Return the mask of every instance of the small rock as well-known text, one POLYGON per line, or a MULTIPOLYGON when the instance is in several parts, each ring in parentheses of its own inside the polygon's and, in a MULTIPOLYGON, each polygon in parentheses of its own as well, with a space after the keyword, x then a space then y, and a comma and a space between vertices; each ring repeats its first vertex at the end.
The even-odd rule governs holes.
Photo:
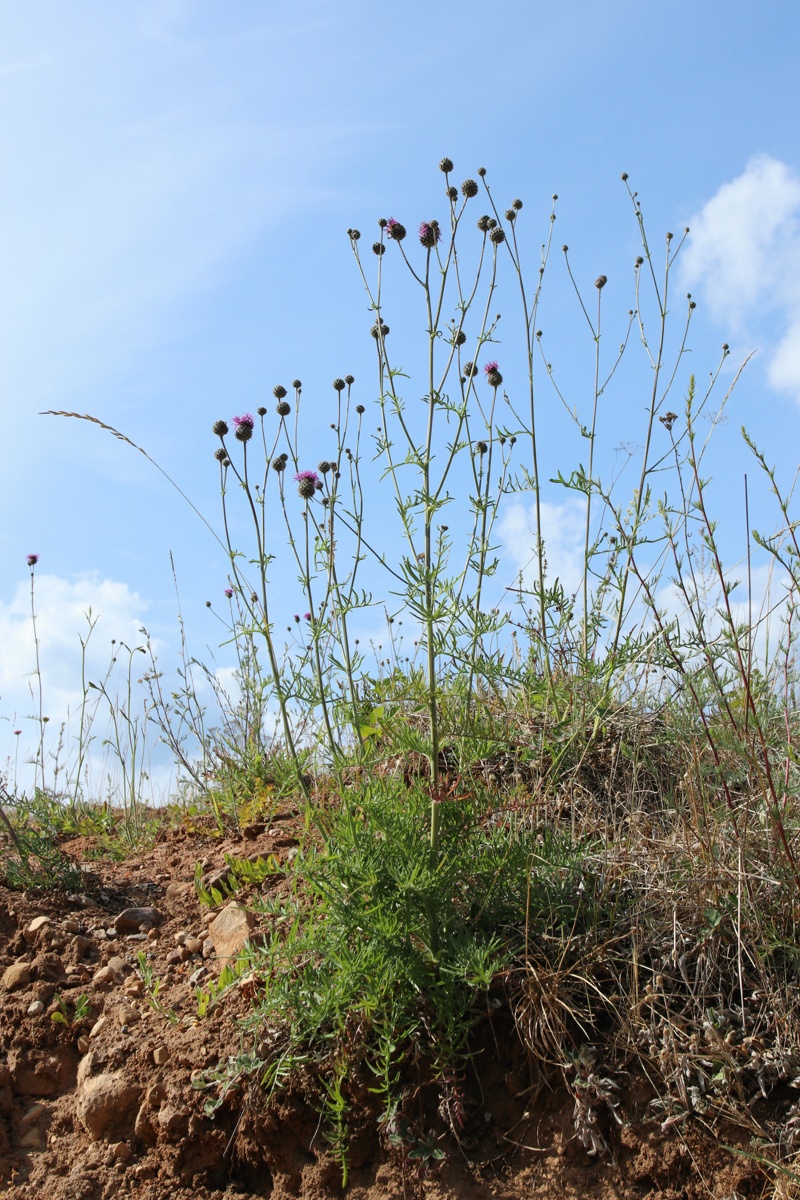
POLYGON ((34 935, 42 929, 51 923, 50 917, 46 915, 40 915, 32 920, 25 931, 27 936, 34 935))
POLYGON ((81 957, 93 946, 92 939, 78 934, 73 937, 71 945, 77 957, 81 957))
POLYGON ((208 936, 203 942, 202 953, 203 958, 207 959, 213 957, 215 952, 215 948, 213 940, 208 936))
POLYGON ((163 920, 162 914, 155 907, 136 907, 126 909, 114 919, 114 928, 117 934, 138 933, 142 925, 155 926, 160 925, 163 920))
POLYGON ((118 1023, 122 1026, 130 1026, 141 1021, 141 1014, 137 1009, 130 1005, 122 1004, 116 1011, 115 1015, 118 1023))
POLYGON ((184 897, 186 897, 194 893, 194 886, 192 882, 173 881, 168 886, 166 890, 165 896, 167 900, 172 902, 184 897))
POLYGON ((20 1129, 26 1129, 31 1125, 37 1123, 45 1113, 47 1111, 45 1105, 37 1102, 29 1107, 20 1120, 20 1129))
POLYGON ((203 940, 196 937, 188 937, 185 942, 186 949, 192 954, 198 954, 202 952, 203 944, 203 940))
POLYGON ((112 1150, 113 1159, 117 1162, 124 1164, 128 1163, 132 1156, 132 1152, 130 1144, 126 1141, 120 1141, 113 1145, 112 1150))
POLYGON ((3 974, 2 979, 3 987, 9 992, 14 991, 27 985, 31 979, 31 973, 29 965, 25 962, 17 962, 8 967, 3 974))
POLYGON ((126 941, 131 942, 142 942, 146 940, 148 935, 142 932, 126 935, 126 941))
POLYGON ((164 1046, 158 1046, 153 1051, 152 1055, 155 1065, 160 1066, 169 1061, 170 1055, 168 1048, 164 1046))
POLYGON ((118 975, 122 974, 128 969, 129 965, 126 959, 120 956, 111 956, 107 962, 107 966, 118 975))
POLYGON ((75 934, 80 933, 81 929, 80 923, 74 919, 68 918, 63 923, 63 927, 65 931, 75 934))
POLYGON ((93 976, 93 983, 97 986, 103 988, 108 988, 114 985, 115 979, 115 973, 110 966, 106 965, 98 969, 93 976))
POLYGON ((85 1054, 89 1051, 90 1043, 89 1038, 85 1035, 81 1035, 77 1040, 76 1047, 78 1051, 81 1055, 85 1054))
POLYGON ((136 1111, 142 1088, 128 1080, 120 1071, 98 1075, 83 1082, 78 1099, 76 1115, 95 1141, 102 1139, 105 1133, 113 1129, 124 1130, 128 1125, 133 1126, 136 1111))
POLYGON ((27 1013, 30 1016, 38 1016, 44 1013, 45 1009, 45 1004, 40 1000, 35 1000, 28 1006, 27 1013))
POLYGON ((130 979, 125 985, 122 992, 127 996, 135 998, 141 997, 144 993, 145 987, 143 980, 139 979, 130 979))
POLYGON ((175 1140, 185 1137, 188 1130, 189 1120, 189 1113, 166 1104, 160 1108, 156 1119, 159 1126, 166 1135, 168 1139, 175 1140))
POLYGON ((18 1143, 19 1147, 25 1149, 36 1149, 42 1147, 42 1135, 41 1131, 38 1127, 34 1126, 20 1137, 18 1143))
POLYGON ((230 959, 235 957, 245 946, 257 924, 255 915, 238 902, 231 902, 222 909, 209 927, 209 936, 213 944, 217 957, 221 959, 230 959))
POLYGON ((188 981, 191 986, 198 986, 209 973, 208 968, 204 966, 200 966, 190 975, 188 981))
POLYGON ((158 940, 160 936, 160 932, 157 928, 153 928, 148 931, 146 937, 148 942, 152 942, 158 940))
POLYGON ((187 935, 186 931, 183 930, 178 932, 174 935, 174 939, 178 946, 182 946, 186 943, 187 935))
POLYGON ((98 1037, 106 1023, 107 1019, 104 1014, 97 1019, 92 1028, 89 1035, 90 1039, 94 1039, 98 1037))

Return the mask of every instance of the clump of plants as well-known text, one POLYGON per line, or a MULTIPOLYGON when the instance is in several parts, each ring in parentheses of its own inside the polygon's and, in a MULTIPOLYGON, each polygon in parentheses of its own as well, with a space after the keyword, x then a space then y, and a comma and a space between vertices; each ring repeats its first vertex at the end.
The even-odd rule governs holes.
POLYGON ((198 1082, 209 1091, 209 1112, 256 1078, 272 1097, 296 1088, 320 1108, 327 1140, 347 1180, 352 1114, 366 1096, 386 1142, 422 1170, 434 1166, 449 1143, 470 1152, 481 1117, 481 1058, 499 1025, 512 1030, 531 1090, 556 1081, 573 1096, 576 1135, 589 1154, 609 1153, 625 1116, 624 1084, 635 1069, 652 1087, 648 1116, 664 1126, 724 1117, 747 1125, 763 1161, 793 1162, 797 1135, 798 1032, 796 921, 800 897, 795 636, 799 550, 789 497, 761 448, 745 436, 777 502, 780 534, 746 533, 782 573, 784 594, 769 640, 750 592, 744 613, 723 561, 704 465, 710 439, 734 385, 725 344, 703 387, 684 368, 696 302, 673 299, 675 263, 689 230, 651 249, 639 199, 622 176, 640 241, 622 320, 607 312, 607 275, 583 285, 567 245, 555 248, 556 196, 533 251, 521 200, 498 206, 484 170, 458 184, 445 158, 442 190, 418 226, 382 216, 373 241, 351 228, 347 237, 365 293, 375 385, 338 375, 332 382, 329 451, 315 463, 310 453, 302 381, 275 385, 271 403, 213 424, 222 506, 219 540, 229 559, 225 621, 238 657, 238 694, 210 727, 191 683, 199 665, 185 653, 180 686, 167 698, 150 671, 151 713, 222 829, 253 803, 265 811, 298 797, 306 815, 306 839, 278 890, 261 893, 271 933, 249 959, 248 1049, 198 1082), (562 365, 550 359, 546 292, 558 256, 586 339, 562 365), (640 443, 617 470, 602 418, 618 381, 640 398, 640 443), (582 569, 567 587, 545 529, 555 487, 581 523, 582 569), (530 563, 512 580, 504 576, 503 515, 511 503, 530 520, 530 563), (559 406, 579 448, 572 470, 547 461, 541 431, 544 404, 559 406), (283 581, 295 574, 304 600, 283 624, 283 581), (405 337, 406 284, 424 330, 419 346, 405 337), (377 613, 383 633, 364 635, 377 613))

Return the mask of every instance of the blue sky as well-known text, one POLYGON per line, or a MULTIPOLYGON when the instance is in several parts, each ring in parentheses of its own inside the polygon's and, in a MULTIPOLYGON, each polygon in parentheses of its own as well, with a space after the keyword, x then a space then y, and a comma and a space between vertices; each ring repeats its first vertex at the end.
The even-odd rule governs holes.
MULTIPOLYGON (((786 479, 795 471, 800 390, 800 152, 798 148, 800 10, 794 0, 654 3, 512 0, 495 10, 470 0, 378 6, 363 0, 295 3, 137 0, 125 5, 2 0, 0 55, 0 384, 4 424, 0 542, 0 764, 19 753, 13 729, 28 737, 33 656, 26 554, 36 552, 42 674, 54 729, 79 694, 81 613, 99 615, 90 667, 99 671, 112 638, 133 640, 144 623, 157 639, 165 669, 174 659, 177 631, 172 552, 193 653, 219 655, 220 628, 204 601, 218 601, 226 580, 226 559, 194 515, 142 457, 88 424, 40 416, 45 409, 85 411, 122 430, 165 468, 218 528, 218 497, 212 421, 267 402, 274 384, 302 377, 310 452, 323 454, 331 378, 352 371, 363 403, 374 401, 370 316, 344 231, 357 225, 369 239, 378 217, 395 215, 410 227, 442 209, 439 158, 452 157, 457 181, 485 165, 500 207, 522 196, 532 257, 547 228, 551 196, 559 193, 556 243, 569 242, 573 269, 588 288, 600 272, 608 274, 607 311, 627 312, 638 235, 619 172, 627 171, 641 198, 652 241, 691 224, 680 279, 698 302, 690 367, 702 375, 714 366, 723 340, 731 344, 730 372, 753 350, 758 351, 733 395, 712 467, 732 556, 742 553, 742 472, 757 476, 736 434, 741 422, 753 428, 786 479)), ((566 358, 580 317, 557 277, 546 332, 555 363, 566 358)), ((608 450, 627 433, 625 396, 609 414, 608 450)), ((554 467, 575 465, 555 423, 548 432, 554 467)), ((523 562, 524 513, 507 548, 509 564, 523 562)), ((558 530, 567 538, 568 513, 555 509, 552 556, 558 530)), ((290 614, 296 604, 290 577, 279 601, 290 614)), ((398 320, 414 328, 414 312, 398 299, 398 320)), ((764 498, 762 526, 775 523, 764 498)))

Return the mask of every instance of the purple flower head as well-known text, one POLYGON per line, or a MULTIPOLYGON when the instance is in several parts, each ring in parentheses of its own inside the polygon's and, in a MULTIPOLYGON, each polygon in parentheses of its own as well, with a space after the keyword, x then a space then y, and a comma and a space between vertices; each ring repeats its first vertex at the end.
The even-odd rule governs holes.
POLYGON ((305 470, 298 473, 294 476, 294 480, 298 483, 298 492, 301 497, 307 500, 313 497, 317 489, 322 486, 320 479, 316 472, 309 470, 305 470))
POLYGON ((311 621, 312 617, 310 612, 306 612, 304 615, 304 619, 307 621, 311 621))
POLYGON ((402 223, 391 216, 386 223, 386 228, 387 236, 398 242, 402 241, 406 235, 406 230, 402 223))
POLYGON ((234 593, 232 588, 229 587, 224 589, 224 594, 226 598, 231 599, 234 593))
POLYGON ((498 365, 497 361, 490 361, 485 364, 483 369, 487 375, 493 372, 498 372, 498 365))
POLYGON ((301 618, 300 618, 299 614, 294 614, 293 618, 296 623, 299 623, 301 618))
POLYGON ((486 374, 487 383, 494 388, 499 388, 503 382, 503 378, 500 372, 496 361, 485 363, 484 370, 486 374))
POLYGON ((434 248, 441 237, 441 232, 437 221, 421 222, 419 229, 419 240, 422 245, 427 248, 434 248))
POLYGON ((26 559, 27 565, 30 567, 34 567, 39 560, 39 554, 29 554, 26 559))
POLYGON ((233 416, 233 425, 238 429, 241 425, 248 425, 252 428, 254 425, 254 417, 248 413, 244 413, 240 416, 233 416))
POLYGON ((15 736, 17 736, 21 735, 22 731, 21 729, 15 729, 13 732, 15 736))

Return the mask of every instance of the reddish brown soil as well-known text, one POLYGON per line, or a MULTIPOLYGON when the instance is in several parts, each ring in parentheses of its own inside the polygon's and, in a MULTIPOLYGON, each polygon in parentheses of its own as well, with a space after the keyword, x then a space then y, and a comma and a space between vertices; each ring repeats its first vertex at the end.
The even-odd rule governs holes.
MULTIPOLYGON (((201 830, 165 829, 151 851, 121 864, 87 860, 85 892, 70 896, 13 892, 0 886, 0 979, 14 963, 28 966, 29 980, 0 987, 0 1197, 16 1200, 191 1200, 221 1200, 225 1197, 311 1198, 341 1195, 341 1170, 328 1156, 318 1113, 300 1089, 269 1107, 256 1085, 232 1095, 211 1119, 203 1113, 206 1094, 192 1087, 192 1075, 223 1062, 249 1044, 239 1024, 253 1004, 247 984, 236 988, 200 1022, 191 975, 203 966, 215 977, 220 963, 197 950, 211 915, 199 905, 192 880, 198 859, 210 870, 223 865, 223 854, 286 853, 293 843, 293 817, 289 814, 238 838, 216 839, 201 830), (131 905, 153 905, 164 922, 140 941, 121 933, 110 940, 97 932, 111 927, 116 915, 131 905), (158 999, 180 1019, 174 1024, 148 1004, 136 968, 137 954, 145 949, 161 988, 158 999), (117 1099, 87 1124, 86 1098, 101 1077, 113 1078, 117 1099), (69 1017, 79 996, 88 996, 90 1013, 70 1025, 51 1021, 59 997, 69 1017), (116 957, 112 978, 95 982, 97 971, 116 957), (30 924, 43 915, 50 920, 31 933, 30 924), (28 1012, 40 1000, 43 1012, 28 1012)), ((731 1130, 713 1135, 696 1124, 663 1132, 648 1113, 649 1092, 632 1084, 623 1102, 625 1125, 603 1127, 612 1153, 601 1160, 589 1156, 575 1135, 572 1097, 558 1088, 531 1103, 524 1063, 511 1024, 499 1016, 487 1031, 474 1079, 464 1081, 465 1110, 474 1112, 459 1146, 434 1102, 430 1122, 446 1158, 421 1177, 415 1163, 377 1134, 367 1085, 363 1087, 363 1109, 352 1116, 350 1196, 355 1200, 391 1200, 402 1197, 519 1200, 523 1197, 659 1200, 730 1200, 771 1195, 774 1191, 757 1167, 723 1149, 722 1140, 736 1141, 731 1130)), ((86 860, 92 845, 76 840, 63 847, 77 862, 86 860)))

